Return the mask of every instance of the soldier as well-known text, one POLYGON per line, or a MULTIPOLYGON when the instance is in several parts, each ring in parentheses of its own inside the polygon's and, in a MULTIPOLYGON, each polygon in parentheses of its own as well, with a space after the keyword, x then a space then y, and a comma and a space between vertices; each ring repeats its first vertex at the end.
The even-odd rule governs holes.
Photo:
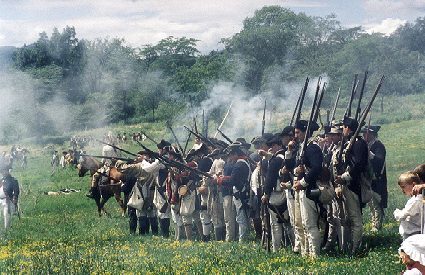
POLYGON ((19 215, 19 210, 18 205, 20 190, 18 182, 10 173, 10 166, 1 166, 0 171, 3 176, 0 183, 1 184, 0 191, 0 202, 2 206, 2 211, 1 215, 3 216, 4 226, 6 230, 10 227, 11 221, 11 214, 16 213, 19 215))
POLYGON ((370 126, 363 130, 363 139, 367 142, 369 149, 369 160, 373 170, 374 174, 374 178, 372 182, 372 199, 369 204, 371 210, 372 220, 372 231, 375 232, 379 231, 381 229, 384 217, 384 209, 387 208, 388 192, 387 187, 386 162, 386 151, 385 147, 381 141, 377 139, 378 137, 378 131, 380 130, 380 126, 370 126))
MULTIPOLYGON (((221 189, 223 200, 223 212, 225 227, 225 239, 227 242, 235 240, 236 226, 236 211, 235 207, 233 203, 233 191, 232 186, 228 185, 219 185, 219 189, 221 189)), ((226 177, 230 177, 232 172, 235 161, 231 160, 227 155, 226 160, 224 165, 222 174, 217 177, 217 183, 219 183, 219 179, 223 176, 226 177)))
POLYGON ((59 165, 59 159, 58 152, 56 149, 53 153, 51 160, 52 174, 52 176, 57 169, 59 165))
POLYGON ((270 148, 269 152, 273 154, 268 164, 268 168, 264 185, 264 194, 262 198, 262 202, 268 205, 271 211, 270 214, 270 220, 273 250, 276 253, 281 247, 283 239, 283 233, 284 231, 283 224, 289 219, 284 217, 287 210, 286 194, 284 188, 280 185, 279 176, 279 171, 284 165, 284 155, 285 151, 283 148, 280 135, 277 134, 266 143, 270 148))
MULTIPOLYGON (((224 220, 223 197, 221 187, 215 184, 213 180, 207 179, 208 183, 208 201, 207 210, 211 217, 214 228, 214 231, 216 240, 221 241, 225 241, 225 225, 224 220)), ((216 149, 208 156, 214 159, 209 172, 215 179, 223 174, 224 166, 225 162, 223 158, 224 155, 222 151, 218 149, 216 149)))
MULTIPOLYGON (((318 196, 314 196, 313 190, 318 190, 317 182, 322 172, 323 155, 321 149, 315 142, 308 142, 306 146, 303 158, 301 158, 302 147, 298 150, 297 159, 297 166, 293 174, 298 178, 294 182, 292 189, 298 193, 300 205, 301 216, 305 239, 304 247, 301 243, 301 251, 303 256, 310 256, 314 258, 319 255, 321 242, 321 238, 317 222, 319 218, 318 196)), ((295 125, 295 138, 299 144, 303 144, 305 139, 314 131, 318 130, 319 126, 314 122, 312 122, 311 133, 307 133, 308 122, 304 120, 298 120, 295 125)))
MULTIPOLYGON (((334 198, 331 204, 327 206, 327 213, 328 231, 325 237, 325 244, 323 248, 324 251, 328 251, 334 248, 337 238, 339 239, 339 247, 342 248, 343 246, 342 242, 341 221, 343 221, 345 216, 344 213, 344 208, 342 205, 342 200, 339 198, 334 198)), ((328 167, 331 178, 332 184, 333 182, 332 174, 333 162, 337 158, 338 150, 338 146, 341 140, 342 130, 341 125, 335 123, 330 129, 328 133, 326 134, 328 139, 329 145, 326 149, 324 160, 329 163, 325 164, 326 167, 328 167)))
POLYGON ((269 147, 266 142, 274 136, 270 133, 266 133, 261 136, 254 138, 251 143, 252 143, 257 151, 250 155, 250 158, 258 164, 253 171, 251 179, 250 201, 251 213, 251 217, 253 221, 254 228, 256 235, 256 239, 260 240, 262 236, 262 221, 260 216, 261 208, 261 200, 263 193, 264 183, 267 172, 268 160, 271 156, 271 153, 267 159, 269 147), (263 156, 259 155, 262 151, 263 156))
POLYGON ((217 184, 233 188, 233 204, 236 210, 236 221, 238 225, 238 231, 239 235, 238 238, 239 242, 243 242, 247 237, 249 229, 248 211, 249 191, 250 190, 249 183, 251 175, 251 169, 249 164, 246 159, 247 159, 246 154, 242 150, 242 143, 236 142, 228 146, 228 160, 233 163, 230 175, 226 176, 227 175, 222 176, 217 179, 217 184))
POLYGON ((338 163, 340 166, 335 177, 335 183, 337 187, 335 190, 337 198, 344 198, 344 204, 347 214, 346 220, 347 224, 350 242, 349 247, 349 253, 356 253, 361 243, 363 232, 362 213, 361 209, 365 206, 362 202, 361 189, 361 174, 366 172, 368 160, 368 151, 367 143, 360 137, 355 137, 355 141, 349 152, 347 152, 346 148, 355 131, 359 126, 357 120, 347 117, 343 121, 343 135, 346 142, 344 148, 344 153, 342 163, 338 163))

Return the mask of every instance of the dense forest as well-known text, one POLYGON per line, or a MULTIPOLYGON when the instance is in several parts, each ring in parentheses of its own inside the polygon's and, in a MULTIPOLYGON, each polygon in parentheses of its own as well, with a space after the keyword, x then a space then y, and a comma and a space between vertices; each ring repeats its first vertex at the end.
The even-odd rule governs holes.
MULTIPOLYGON (((34 80, 31 89, 37 119, 28 121, 30 130, 11 130, 14 119, 19 119, 19 106, 11 110, 8 127, 3 124, 2 134, 17 137, 32 135, 48 135, 63 134, 64 128, 60 129, 50 122, 52 118, 41 111, 51 104, 61 104, 74 115, 66 121, 68 130, 85 129, 113 123, 134 123, 167 120, 198 106, 207 99, 214 85, 221 82, 242 86, 250 96, 269 93, 287 96, 289 92, 298 95, 299 89, 282 92, 282 83, 303 83, 306 76, 326 75, 329 81, 327 94, 333 95, 340 89, 348 92, 343 97, 348 95, 354 74, 369 71, 371 86, 376 84, 379 77, 384 73, 387 81, 381 95, 403 95, 423 93, 425 82, 425 17, 402 26, 389 36, 377 33, 368 35, 361 27, 343 28, 335 15, 323 17, 314 17, 277 6, 267 6, 255 12, 254 16, 244 19, 242 30, 231 37, 221 39, 222 49, 204 54, 197 49, 197 39, 184 37, 166 37, 154 45, 129 46, 123 38, 102 38, 92 41, 78 38, 76 28, 67 25, 62 31, 55 28, 49 36, 46 32, 40 33, 37 42, 14 49, 12 56, 12 69, 23 72, 34 80)), ((211 112, 211 119, 218 120, 227 107, 219 105, 217 112, 211 112)), ((330 95, 324 105, 331 105, 330 95)))

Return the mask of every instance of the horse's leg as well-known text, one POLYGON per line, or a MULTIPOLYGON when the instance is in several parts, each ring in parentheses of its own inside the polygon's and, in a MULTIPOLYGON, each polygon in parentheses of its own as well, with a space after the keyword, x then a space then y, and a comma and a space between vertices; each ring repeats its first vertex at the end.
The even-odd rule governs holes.
POLYGON ((116 200, 120 206, 121 210, 121 213, 122 217, 125 217, 125 211, 126 211, 123 199, 121 197, 121 192, 120 190, 115 192, 114 191, 114 196, 116 200))
POLYGON ((102 206, 100 201, 101 199, 100 197, 96 197, 94 198, 98 209, 98 214, 100 218, 102 215, 102 206))
POLYGON ((101 203, 101 207, 103 211, 103 212, 106 216, 110 217, 110 214, 106 211, 105 207, 104 207, 107 201, 109 200, 110 196, 111 195, 105 194, 103 195, 102 196, 101 203))

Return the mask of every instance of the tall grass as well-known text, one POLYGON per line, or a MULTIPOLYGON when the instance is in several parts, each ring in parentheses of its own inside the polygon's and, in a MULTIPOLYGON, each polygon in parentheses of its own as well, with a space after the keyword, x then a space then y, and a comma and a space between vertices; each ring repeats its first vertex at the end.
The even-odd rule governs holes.
MULTIPOLYGON (((365 238, 370 250, 364 258, 350 258, 336 254, 322 255, 316 260, 303 258, 285 249, 276 253, 267 254, 253 241, 244 244, 217 242, 204 243, 192 242, 176 242, 172 239, 150 236, 141 237, 128 235, 128 219, 120 217, 118 204, 112 199, 106 206, 112 214, 110 218, 98 217, 94 201, 84 196, 89 184, 89 177, 79 178, 74 170, 69 168, 59 170, 51 175, 49 155, 34 147, 30 155, 28 168, 24 171, 18 168, 12 172, 22 185, 21 206, 23 212, 21 220, 14 217, 12 228, 0 242, 0 272, 6 273, 106 273, 238 273, 337 274, 395 274, 401 271, 402 267, 397 261, 396 254, 400 241, 398 234, 398 225, 391 216, 396 207, 402 207, 407 199, 402 194, 396 184, 396 179, 401 172, 408 170, 425 161, 425 120, 414 120, 385 125, 380 132, 380 138, 387 147, 387 164, 389 188, 390 195, 384 229, 374 236, 370 231, 369 213, 366 208, 364 212, 365 228, 365 238), (43 191, 56 191, 62 188, 82 189, 81 192, 58 196, 46 196, 43 191)), ((158 140, 166 133, 162 130, 150 128, 149 132, 158 140)), ((88 147, 89 152, 96 153, 100 152, 100 147, 88 147)), ((126 149, 137 150, 137 145, 123 145, 126 149)), ((123 126, 122 131, 132 131, 123 126)))

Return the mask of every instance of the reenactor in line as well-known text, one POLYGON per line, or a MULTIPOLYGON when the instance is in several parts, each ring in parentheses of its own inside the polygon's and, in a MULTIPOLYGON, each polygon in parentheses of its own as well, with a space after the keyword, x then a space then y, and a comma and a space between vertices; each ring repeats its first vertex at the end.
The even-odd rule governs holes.
POLYGON ((363 139, 367 142, 369 150, 369 160, 373 170, 374 176, 372 183, 372 198, 369 204, 371 210, 372 220, 372 231, 376 232, 381 229, 384 217, 384 209, 387 208, 388 194, 387 186, 386 163, 386 150, 384 145, 378 138, 378 131, 380 130, 380 126, 367 126, 363 131, 363 139))
POLYGON ((358 121, 352 118, 346 117, 343 122, 343 135, 345 141, 342 160, 338 160, 334 165, 334 177, 336 186, 337 186, 335 190, 337 198, 344 198, 344 206, 346 213, 346 224, 349 236, 348 248, 348 252, 353 254, 357 252, 360 246, 362 240, 363 232, 362 209, 365 205, 362 199, 362 194, 361 177, 363 173, 366 173, 369 155, 369 150, 366 142, 360 136, 356 138, 350 151, 345 150, 349 143, 350 139, 359 126, 358 121))

